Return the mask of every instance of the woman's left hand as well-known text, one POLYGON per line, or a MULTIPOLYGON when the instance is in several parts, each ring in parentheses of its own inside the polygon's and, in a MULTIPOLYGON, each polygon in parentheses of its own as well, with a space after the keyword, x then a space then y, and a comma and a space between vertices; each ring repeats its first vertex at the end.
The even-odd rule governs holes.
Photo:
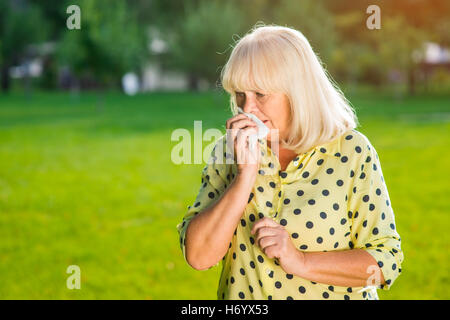
POLYGON ((256 222, 253 226, 250 234, 255 235, 255 242, 261 249, 268 258, 277 258, 280 265, 286 273, 299 275, 299 271, 303 269, 304 259, 304 253, 299 250, 297 250, 292 241, 288 232, 284 228, 284 227, 268 217, 264 217, 256 222))

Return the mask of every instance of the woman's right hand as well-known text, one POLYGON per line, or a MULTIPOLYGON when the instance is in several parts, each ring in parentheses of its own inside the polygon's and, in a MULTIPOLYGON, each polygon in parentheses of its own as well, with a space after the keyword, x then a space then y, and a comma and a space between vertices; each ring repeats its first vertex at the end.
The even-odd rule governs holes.
POLYGON ((237 161, 237 171, 238 175, 247 174, 255 177, 258 170, 261 153, 259 143, 257 143, 254 152, 250 151, 249 136, 257 133, 258 128, 255 122, 243 114, 237 114, 226 121, 227 139, 231 139, 234 150, 234 160, 237 161))

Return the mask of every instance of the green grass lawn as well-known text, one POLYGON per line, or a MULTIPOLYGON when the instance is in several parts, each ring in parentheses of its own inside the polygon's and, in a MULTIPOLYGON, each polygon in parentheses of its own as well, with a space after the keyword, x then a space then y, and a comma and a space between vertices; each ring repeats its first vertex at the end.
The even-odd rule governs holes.
MULTIPOLYGON (((195 271, 185 263, 181 254, 176 226, 194 200, 200 184, 201 165, 175 165, 170 161, 171 149, 177 142, 171 142, 171 133, 176 128, 186 128, 193 132, 194 120, 203 120, 203 129, 218 128, 224 132, 225 120, 230 117, 225 94, 212 93, 157 93, 128 97, 115 93, 106 93, 99 99, 96 94, 35 93, 30 97, 14 94, 0 98, 0 299, 215 299, 220 269, 216 267, 206 271, 195 271), (81 267, 81 290, 66 289, 67 267, 73 264, 81 267)), ((405 256, 402 273, 390 291, 379 291, 380 299, 450 299, 449 215, 450 99, 449 95, 411 97, 398 100, 379 93, 369 93, 349 97, 357 112, 361 125, 358 130, 365 134, 377 149, 394 210, 405 256)))

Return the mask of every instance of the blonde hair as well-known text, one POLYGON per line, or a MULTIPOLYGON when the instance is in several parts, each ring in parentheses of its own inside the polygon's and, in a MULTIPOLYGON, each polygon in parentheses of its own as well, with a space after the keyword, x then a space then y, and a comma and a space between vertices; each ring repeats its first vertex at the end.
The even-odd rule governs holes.
POLYGON ((287 27, 272 25, 256 24, 234 47, 228 61, 221 72, 221 80, 222 86, 230 95, 230 107, 233 114, 237 114, 237 107, 235 91, 258 91, 270 93, 277 92, 283 92, 289 99, 291 111, 290 133, 286 140, 280 140, 280 146, 300 153, 309 151, 313 147, 330 141, 348 130, 356 128, 358 123, 355 113, 349 102, 322 66, 321 62, 312 49, 308 41, 300 31, 287 27))

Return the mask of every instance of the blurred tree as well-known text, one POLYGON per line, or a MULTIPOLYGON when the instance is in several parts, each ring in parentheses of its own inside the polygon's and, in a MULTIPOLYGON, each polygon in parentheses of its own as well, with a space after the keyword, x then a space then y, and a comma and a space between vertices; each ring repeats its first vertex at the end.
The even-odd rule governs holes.
POLYGON ((26 58, 27 52, 27 48, 32 44, 41 42, 45 37, 47 28, 46 23, 38 7, 32 3, 24 0, 0 0, 0 43, 1 87, 4 92, 8 92, 10 88, 10 69, 13 65, 18 64, 26 58))
POLYGON ((123 74, 129 71, 138 71, 147 55, 147 47, 148 41, 146 33, 146 27, 139 25, 136 19, 136 12, 123 1, 116 1, 98 0, 94 1, 82 0, 77 3, 81 10, 81 30, 65 30, 58 52, 59 61, 70 68, 78 77, 94 79, 101 85, 107 85, 118 84, 123 74))
POLYGON ((212 83, 217 82, 219 75, 219 67, 225 64, 227 56, 227 52, 230 46, 234 34, 239 34, 243 32, 243 15, 234 1, 223 2, 225 1, 207 0, 209 1, 191 2, 186 2, 184 13, 180 20, 176 25, 173 33, 167 36, 167 40, 170 48, 170 53, 166 60, 166 66, 173 67, 184 71, 188 74, 190 81, 190 89, 194 90, 198 89, 198 82, 201 77, 212 83))
POLYGON ((274 10, 273 20, 277 24, 292 27, 302 32, 308 40, 316 53, 325 64, 329 62, 333 51, 336 46, 337 37, 334 18, 325 6, 323 2, 312 0, 280 0, 274 10))
POLYGON ((378 64, 386 76, 389 71, 394 70, 398 70, 403 73, 408 80, 407 85, 409 94, 414 94, 416 83, 415 70, 417 67, 417 62, 414 58, 414 54, 419 54, 423 47, 424 42, 431 37, 425 30, 417 28, 407 23, 406 19, 402 16, 384 16, 383 21, 382 28, 373 32, 368 32, 368 35, 373 44, 374 52, 378 59, 378 64))

